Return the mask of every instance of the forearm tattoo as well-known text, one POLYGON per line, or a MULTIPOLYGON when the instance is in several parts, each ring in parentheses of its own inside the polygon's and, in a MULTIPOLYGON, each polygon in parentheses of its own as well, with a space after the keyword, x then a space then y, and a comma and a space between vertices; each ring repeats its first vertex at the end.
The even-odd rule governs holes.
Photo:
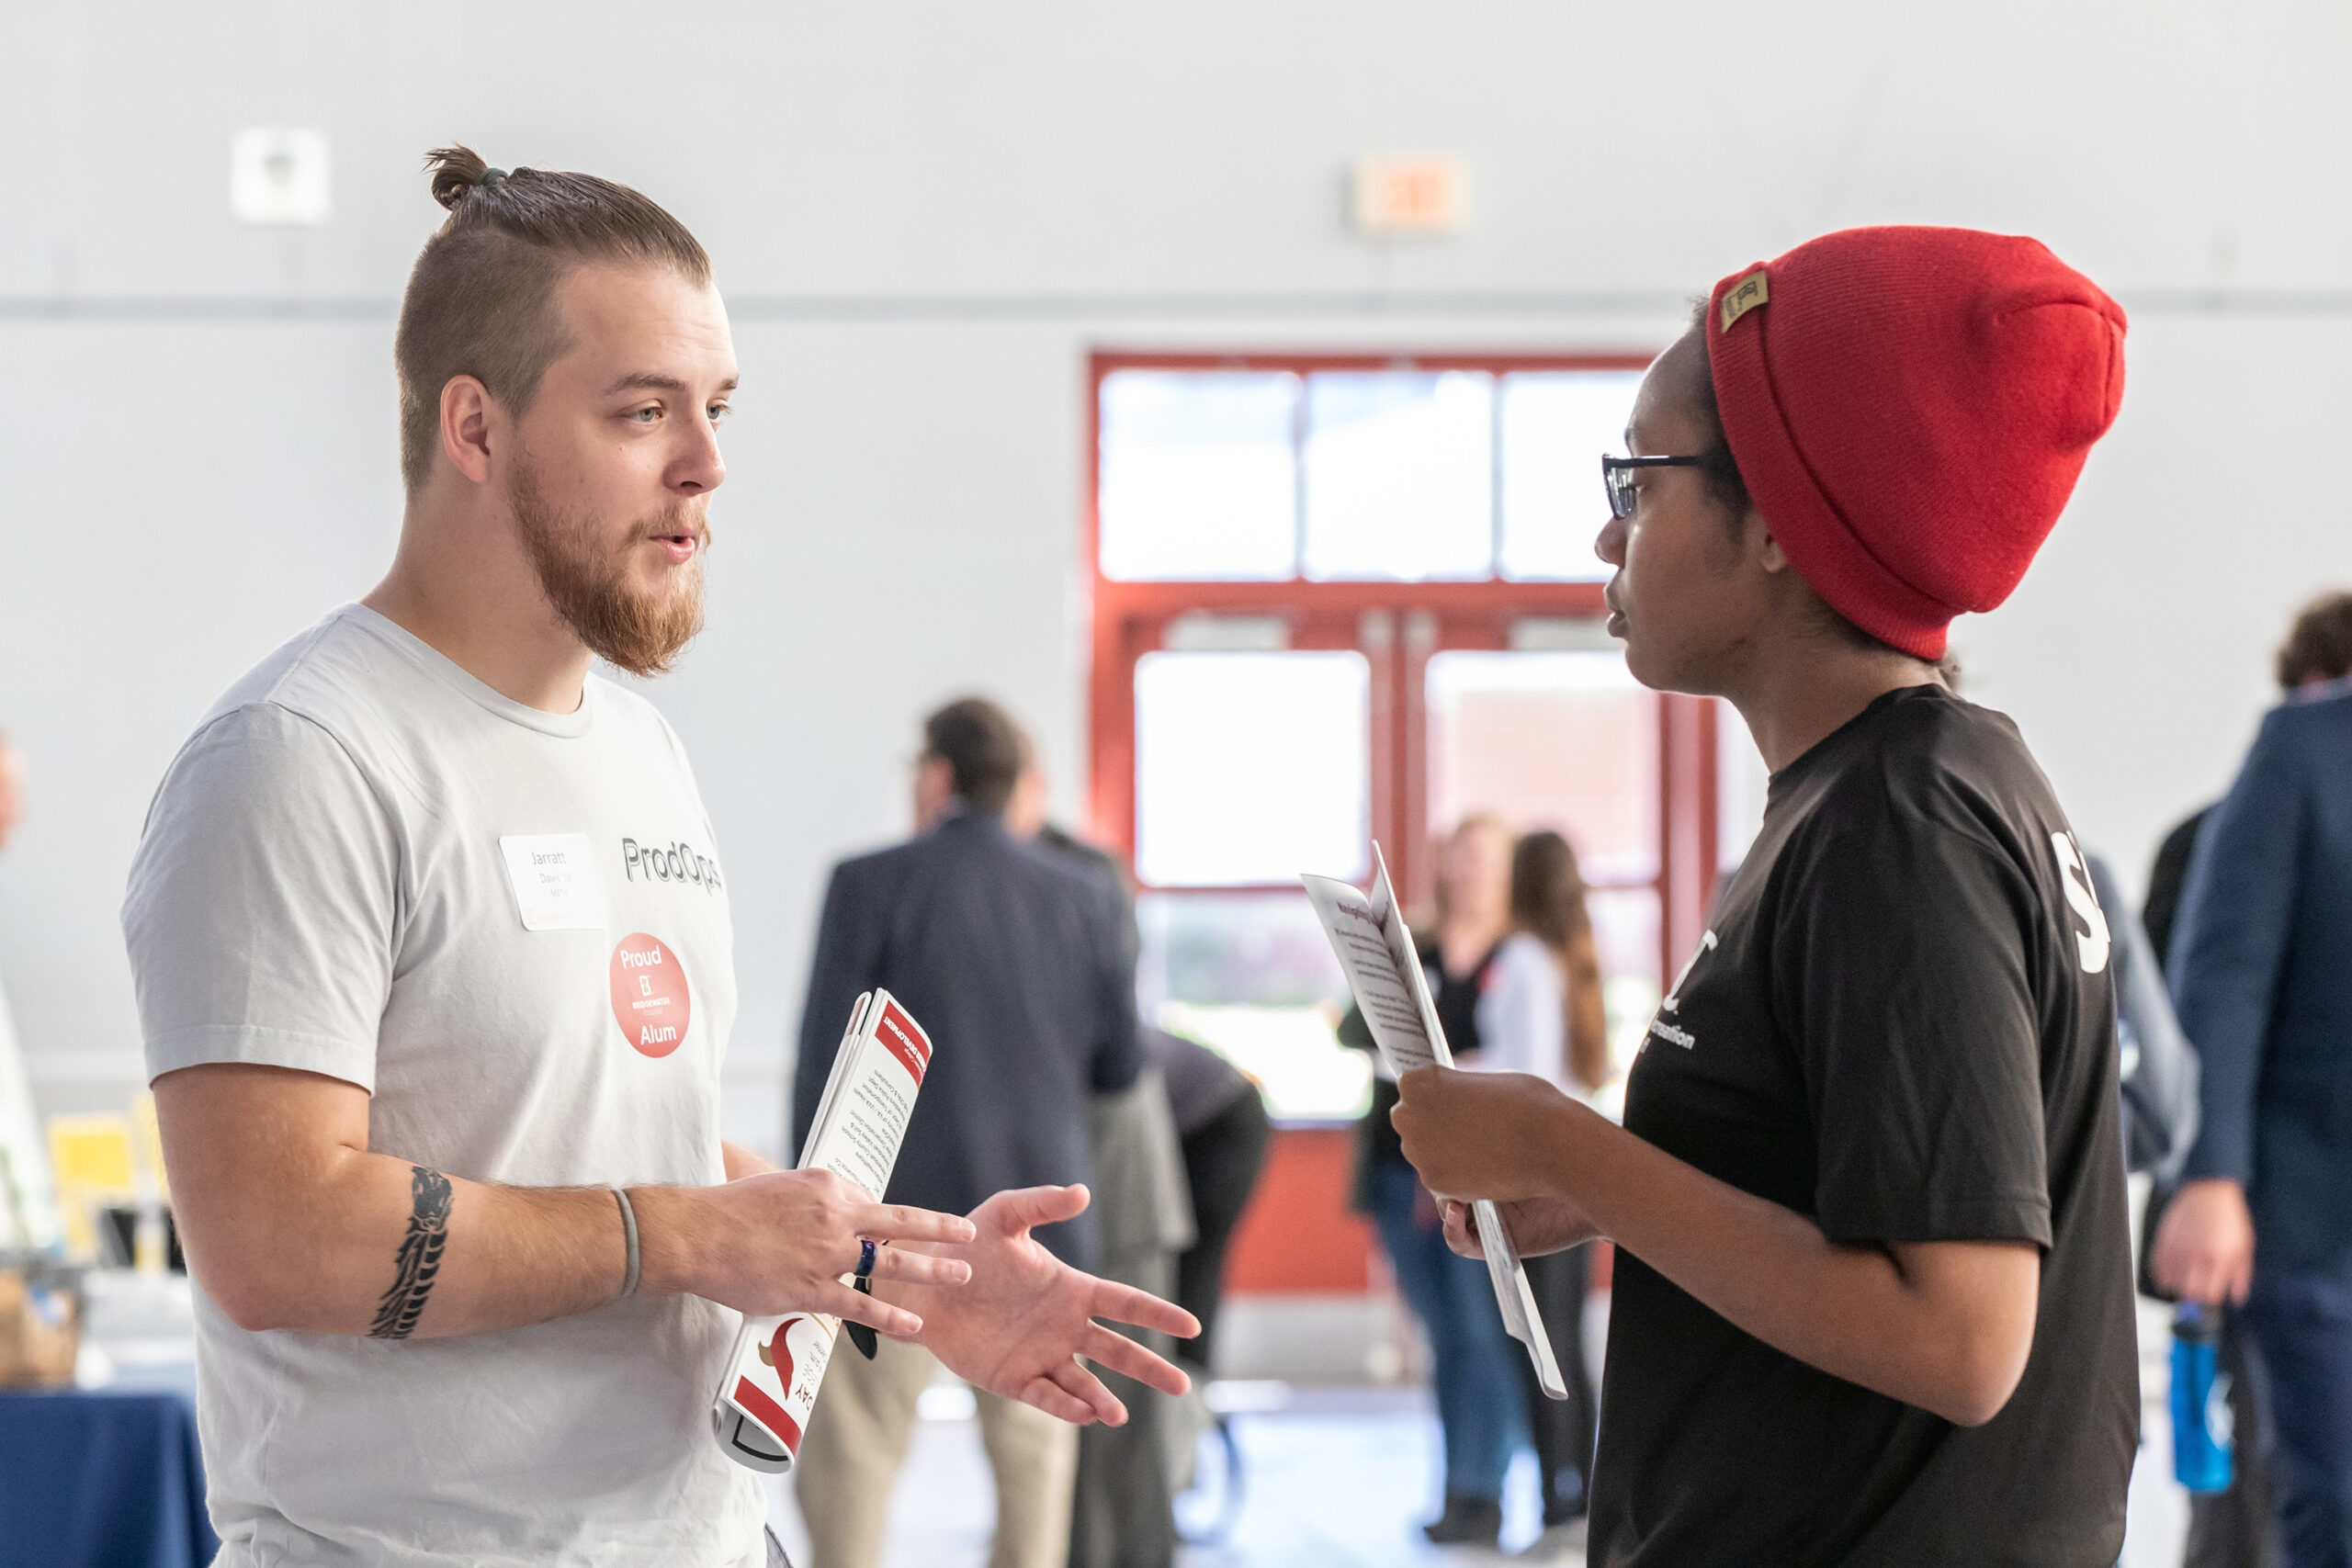
POLYGON ((370 1337, 402 1340, 411 1335, 432 1291, 446 1242, 453 1187, 444 1175, 422 1167, 413 1167, 413 1212, 398 1256, 396 1280, 383 1295, 368 1334, 370 1337))

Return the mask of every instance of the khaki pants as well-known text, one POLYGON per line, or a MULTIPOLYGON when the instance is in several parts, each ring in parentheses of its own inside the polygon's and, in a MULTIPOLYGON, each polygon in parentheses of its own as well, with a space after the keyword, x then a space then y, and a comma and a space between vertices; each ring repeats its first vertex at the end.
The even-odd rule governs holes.
MULTIPOLYGON (((927 1350, 884 1337, 871 1363, 854 1350, 844 1334, 830 1364, 800 1450, 795 1492, 810 1536, 812 1568, 877 1568, 890 1493, 909 1446, 920 1395, 932 1381, 938 1363, 927 1350)), ((989 1568, 1066 1568, 1077 1458, 1077 1428, 1019 1402, 976 1390, 978 1423, 996 1481, 999 1508, 989 1568)))

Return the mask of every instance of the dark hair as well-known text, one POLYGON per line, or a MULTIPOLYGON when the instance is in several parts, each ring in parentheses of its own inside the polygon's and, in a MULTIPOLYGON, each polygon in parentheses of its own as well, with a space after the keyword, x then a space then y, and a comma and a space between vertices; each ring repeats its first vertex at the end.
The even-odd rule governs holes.
POLYGON ((956 700, 931 714, 924 722, 924 757, 944 760, 950 765, 954 790, 975 810, 991 814, 1002 813, 1026 759, 1025 739, 1018 725, 1000 705, 985 698, 974 696, 956 700))
POLYGON ((1589 1088, 1599 1088, 1608 1077, 1608 1042, 1597 948, 1586 901, 1586 889, 1573 848, 1560 833, 1544 829, 1523 835, 1513 849, 1510 876, 1510 913, 1514 927, 1538 937, 1552 953, 1566 977, 1567 1056, 1573 1075, 1589 1088))
POLYGON ((431 471, 443 388, 456 376, 473 375, 510 413, 526 412, 547 367, 569 346, 556 299, 557 285, 570 267, 596 263, 671 267, 699 286, 710 278, 709 257, 689 231, 653 201, 617 183, 582 174, 520 168, 508 172, 490 169, 479 154, 461 145, 435 149, 424 157, 433 197, 450 215, 421 252, 408 280, 396 335, 395 358, 400 390, 401 468, 409 491, 420 488, 431 471))
POLYGON ((2290 690, 2312 681, 2333 681, 2352 673, 2352 592, 2332 592, 2309 602, 2299 613, 2287 637, 2277 654, 2277 674, 2280 687, 2290 690))

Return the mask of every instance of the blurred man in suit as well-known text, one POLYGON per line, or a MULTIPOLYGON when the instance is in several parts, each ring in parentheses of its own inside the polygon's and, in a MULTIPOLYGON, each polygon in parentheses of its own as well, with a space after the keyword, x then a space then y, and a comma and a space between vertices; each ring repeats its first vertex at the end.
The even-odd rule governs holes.
POLYGON ((2352 1173, 2352 682, 2341 675, 2352 657, 2352 595, 2332 594, 2307 607, 2281 655, 2279 673, 2288 699, 2268 714, 2232 789, 2198 830, 2172 942, 2169 975, 2181 1021, 2202 1055, 2202 1130, 2184 1172, 2186 1181, 2159 1223, 2150 1261, 2156 1283, 2185 1300, 2241 1304, 2268 1378, 2284 1561, 2292 1568, 2340 1568, 2352 1562, 2352 1209, 2342 1199, 2352 1173))
MULTIPOLYGON (((2236 1438, 2233 1484, 2223 1493, 2190 1495, 2190 1529, 2183 1568, 2277 1568, 2279 1559, 2270 1442, 2269 1398, 2264 1367, 2246 1347, 2242 1314, 2225 1309, 2220 1355, 2228 1374, 2236 1438)), ((2282 694, 2324 685, 2352 675, 2352 593, 2324 596, 2300 615, 2277 657, 2277 673, 2282 694)), ((2159 964, 2168 965, 2183 888, 2199 835, 2214 807, 2208 804, 2172 829, 2160 844, 2151 871, 2142 920, 2159 964)), ((2151 1221, 2144 1228, 2152 1243, 2165 1235, 2160 1215, 2175 1192, 2161 1185, 2153 1200, 2151 1221)))
MULTIPOLYGON (((1003 1188, 1092 1179, 1087 1111, 1091 1096, 1131 1087, 1143 1065, 1119 894, 1094 875, 1013 838, 1003 819, 1024 755, 1020 728, 995 703, 966 697, 929 716, 913 789, 917 835, 906 843, 837 865, 824 905, 800 1036, 794 1108, 795 1147, 807 1139, 843 1026, 859 992, 887 987, 927 1027, 938 1047, 905 1136, 887 1201, 919 1205, 968 1192, 975 1201, 1003 1188)), ((876 1359, 837 1356, 799 1459, 798 1494, 817 1562, 828 1568, 869 1568, 879 1560, 887 1506, 935 1358, 918 1347, 884 1339, 876 1359)), ((1076 1432, 1016 1402, 979 1393, 978 1418, 998 1484, 998 1517, 990 1568, 1064 1568, 1077 1459, 1076 1432)), ((1099 1234, 1091 1213, 1037 1232, 1038 1243, 1081 1266, 1096 1258, 1099 1234)))

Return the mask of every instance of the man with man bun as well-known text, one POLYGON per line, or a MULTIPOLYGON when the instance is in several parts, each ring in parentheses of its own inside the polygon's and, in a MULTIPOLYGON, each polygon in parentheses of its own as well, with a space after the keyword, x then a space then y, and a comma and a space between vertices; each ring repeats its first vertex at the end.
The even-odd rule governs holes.
POLYGON ((965 1218, 881 1202, 826 1172, 781 1171, 720 1137, 719 1071, 736 1010, 727 870, 679 739, 650 703, 591 671, 594 658, 640 676, 665 671, 701 625, 709 497, 726 477, 717 437, 738 378, 727 319, 701 245, 639 192, 582 174, 496 168, 458 147, 431 153, 432 191, 450 215, 415 263, 396 335, 406 514, 393 566, 375 590, 296 637, 229 689, 173 761, 152 805, 123 913, 175 1211, 196 1281, 200 1423, 221 1565, 652 1562, 746 1568, 777 1558, 760 1483, 713 1442, 708 1406, 740 1313, 825 1312, 920 1344, 973 1384, 1074 1423, 1125 1416, 1078 1355, 1175 1392, 1182 1374, 1095 1316, 1191 1333, 1183 1312, 1059 1262, 1028 1234, 1084 1210, 1082 1187, 1039 1187, 987 1197, 965 1218), (870 1296, 840 1282, 879 1241, 870 1296))

